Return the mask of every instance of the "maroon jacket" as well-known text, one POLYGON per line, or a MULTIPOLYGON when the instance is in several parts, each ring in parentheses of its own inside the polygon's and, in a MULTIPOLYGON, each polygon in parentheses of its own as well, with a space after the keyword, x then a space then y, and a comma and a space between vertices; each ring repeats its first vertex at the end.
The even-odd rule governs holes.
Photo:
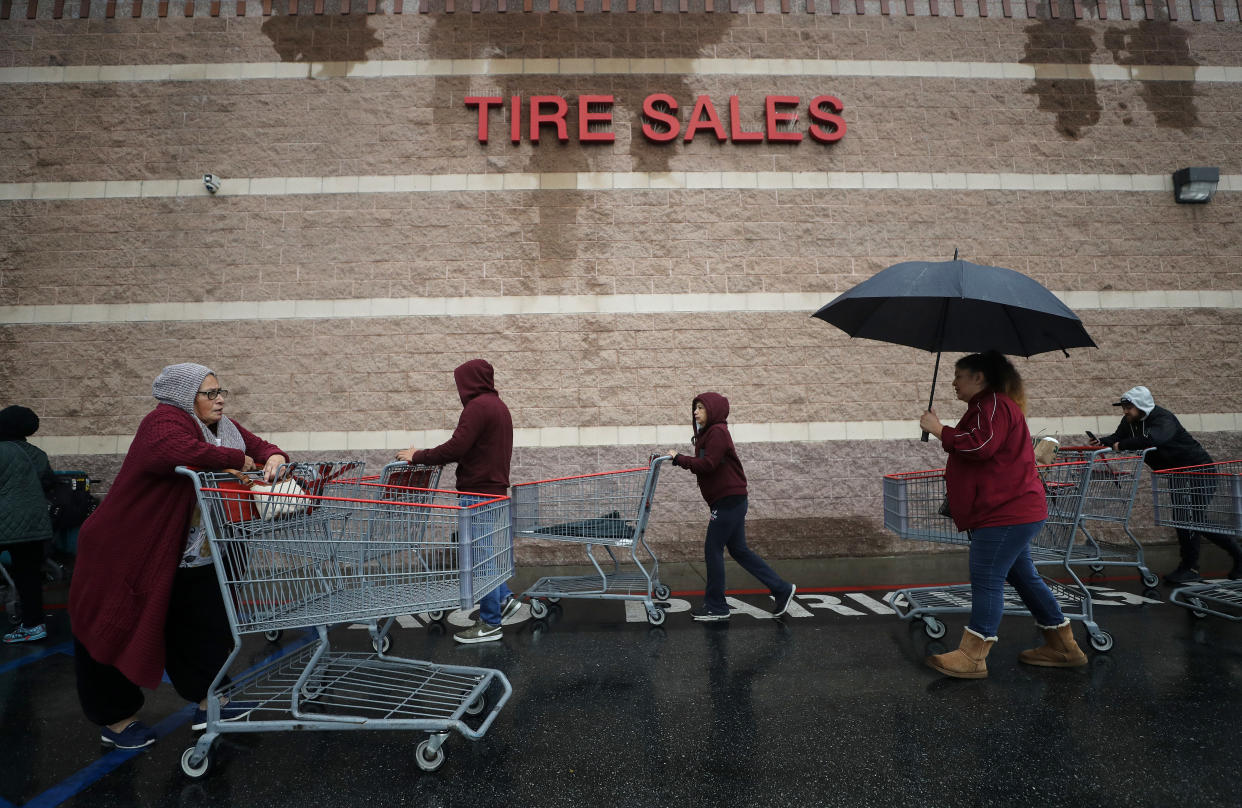
POLYGON ((76 564, 70 588, 69 609, 73 635, 85 646, 93 660, 116 667, 133 683, 153 689, 160 684, 165 662, 164 630, 173 582, 184 548, 196 500, 192 481, 174 471, 178 464, 216 471, 241 467, 247 454, 260 466, 273 454, 287 455, 274 445, 260 439, 237 424, 246 446, 246 451, 214 446, 206 441, 198 424, 189 414, 169 404, 160 404, 142 420, 111 489, 80 529, 76 564))
POLYGON ((493 367, 483 359, 473 359, 454 369, 454 379, 464 407, 455 430, 449 440, 437 447, 415 452, 410 460, 412 464, 440 465, 457 462, 456 485, 459 491, 498 495, 508 494, 510 468, 513 443, 513 427, 510 412, 495 390, 493 367))
POLYGON ((1016 403, 1007 396, 986 389, 971 399, 965 414, 956 427, 944 427, 941 436, 942 445, 949 456, 945 472, 949 504, 953 519, 959 530, 1031 523, 1047 518, 1046 496, 1036 468, 1031 438, 1024 415, 1016 403))
POLYGON ((697 451, 694 457, 678 454, 672 460, 673 464, 690 470, 695 474, 703 498, 711 507, 722 498, 733 495, 747 495, 746 478, 726 423, 729 412, 729 403, 727 398, 715 392, 704 392, 692 401, 692 412, 694 404, 701 401, 706 409, 707 417, 705 425, 693 439, 697 451))

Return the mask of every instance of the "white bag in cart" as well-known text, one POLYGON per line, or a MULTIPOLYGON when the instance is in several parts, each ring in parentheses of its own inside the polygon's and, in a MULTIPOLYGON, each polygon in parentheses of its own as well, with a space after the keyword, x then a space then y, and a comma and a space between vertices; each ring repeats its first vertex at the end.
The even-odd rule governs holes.
POLYGON ((259 518, 265 520, 270 520, 306 510, 311 501, 303 498, 306 492, 294 478, 287 478, 270 485, 255 482, 250 489, 259 518), (296 495, 298 496, 273 496, 274 495, 296 495))

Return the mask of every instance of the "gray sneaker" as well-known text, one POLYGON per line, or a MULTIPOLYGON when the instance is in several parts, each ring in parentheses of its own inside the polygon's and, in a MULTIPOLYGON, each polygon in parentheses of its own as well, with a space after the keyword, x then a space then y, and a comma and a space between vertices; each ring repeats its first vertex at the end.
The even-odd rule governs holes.
POLYGON ((461 632, 454 634, 454 640, 459 643, 466 644, 474 644, 500 640, 502 636, 502 626, 492 626, 480 620, 475 622, 474 626, 461 632))
POLYGON ((511 595, 504 600, 501 606, 501 616, 502 620, 508 619, 519 611, 521 607, 521 602, 515 597, 511 595))

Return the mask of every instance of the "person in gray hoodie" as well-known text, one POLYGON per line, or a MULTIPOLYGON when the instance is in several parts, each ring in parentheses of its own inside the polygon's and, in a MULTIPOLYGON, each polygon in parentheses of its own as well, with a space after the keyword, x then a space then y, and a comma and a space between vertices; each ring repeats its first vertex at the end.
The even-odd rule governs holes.
MULTIPOLYGON (((1154 447, 1144 460, 1153 471, 1212 463, 1212 458, 1199 442, 1188 433, 1173 413, 1156 405, 1149 389, 1144 386, 1136 386, 1124 392, 1114 405, 1122 408, 1123 418, 1114 433, 1094 439, 1093 445, 1105 445, 1117 451, 1138 450, 1154 447)), ((1231 579, 1242 579, 1242 547, 1231 535, 1177 528, 1181 559, 1178 568, 1164 577, 1167 584, 1182 585, 1200 580, 1199 564, 1201 537, 1205 537, 1226 551, 1232 559, 1233 565, 1227 576, 1231 579)), ((1202 499, 1204 494, 1181 494, 1184 499, 1202 499)))

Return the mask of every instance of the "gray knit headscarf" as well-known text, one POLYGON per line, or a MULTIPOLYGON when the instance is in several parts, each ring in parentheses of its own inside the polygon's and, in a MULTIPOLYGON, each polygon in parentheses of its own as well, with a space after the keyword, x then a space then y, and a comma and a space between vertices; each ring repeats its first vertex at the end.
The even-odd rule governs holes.
POLYGON ((200 386, 207 375, 214 375, 214 371, 202 365, 191 363, 181 363, 165 367, 153 383, 152 394, 159 401, 176 407, 190 414, 199 426, 206 440, 213 445, 245 450, 245 443, 235 424, 225 416, 221 418, 214 433, 196 414, 194 404, 200 386))

